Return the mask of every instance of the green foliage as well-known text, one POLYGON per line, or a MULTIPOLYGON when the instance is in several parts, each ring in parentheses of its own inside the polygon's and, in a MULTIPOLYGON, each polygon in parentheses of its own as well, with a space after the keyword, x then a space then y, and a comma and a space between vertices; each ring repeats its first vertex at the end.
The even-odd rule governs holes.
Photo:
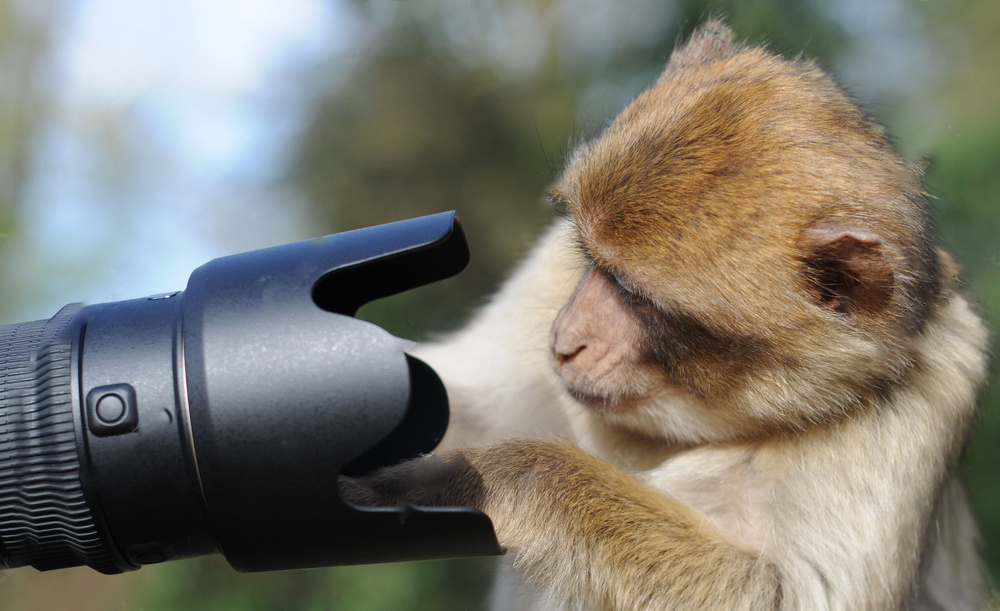
POLYGON ((343 230, 452 209, 458 210, 473 248, 473 261, 460 280, 441 283, 367 308, 367 312, 392 331, 405 336, 423 335, 426 330, 456 326, 470 302, 494 288, 497 279, 523 251, 549 214, 543 204, 546 185, 554 179, 545 161, 547 155, 560 156, 561 136, 571 130, 571 91, 549 81, 503 83, 480 74, 459 72, 456 66, 433 61, 428 52, 433 34, 404 19, 383 35, 384 45, 365 57, 353 70, 348 81, 331 94, 318 98, 289 179, 323 212, 333 230, 343 230), (547 139, 534 129, 535 122, 546 127, 547 139))
POLYGON ((349 567, 246 575, 234 572, 221 558, 213 556, 143 569, 152 574, 145 576, 139 605, 146 611, 172 611, 180 608, 189 611, 285 611, 289 610, 314 611, 337 609, 360 611, 391 609, 452 609, 475 608, 488 590, 489 574, 496 561, 492 559, 478 559, 349 567))
MULTIPOLYGON (((934 211, 943 241, 959 260, 969 281, 969 290, 993 329, 997 329, 1000 321, 1000 242, 998 235, 997 205, 1000 191, 1000 120, 991 123, 967 124, 960 138, 953 139, 935 151, 932 169, 928 177, 928 186, 932 193, 941 195, 935 202, 934 211)), ((1000 576, 1000 488, 997 484, 997 466, 1000 462, 1000 371, 994 359, 992 382, 980 404, 980 415, 975 427, 971 446, 960 472, 966 481, 979 518, 985 542, 985 556, 993 576, 1000 576)))

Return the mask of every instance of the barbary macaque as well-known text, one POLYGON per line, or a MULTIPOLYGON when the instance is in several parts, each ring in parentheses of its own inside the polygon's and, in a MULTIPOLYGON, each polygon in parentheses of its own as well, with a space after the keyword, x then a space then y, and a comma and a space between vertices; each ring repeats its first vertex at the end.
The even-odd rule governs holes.
POLYGON ((552 227, 500 291, 467 327, 445 341, 416 350, 445 380, 453 410, 453 424, 438 457, 383 470, 359 482, 358 502, 377 502, 404 486, 412 502, 473 506, 488 514, 507 553, 493 605, 512 609, 978 609, 985 577, 977 553, 977 528, 962 486, 950 472, 965 444, 985 377, 987 333, 959 290, 956 265, 929 235, 920 173, 895 153, 886 134, 812 61, 782 58, 762 47, 737 45, 725 25, 711 20, 673 53, 662 75, 593 140, 576 150, 551 195, 570 215, 552 227))

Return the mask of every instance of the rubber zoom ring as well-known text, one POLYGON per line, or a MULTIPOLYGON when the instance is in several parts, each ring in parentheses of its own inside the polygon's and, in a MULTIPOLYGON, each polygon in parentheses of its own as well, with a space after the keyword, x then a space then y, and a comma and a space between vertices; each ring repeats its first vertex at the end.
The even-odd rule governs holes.
POLYGON ((0 555, 9 568, 30 565, 42 571, 86 564, 105 574, 121 573, 103 542, 90 509, 83 494, 72 401, 71 366, 71 340, 59 336, 81 309, 76 303, 64 308, 52 319, 0 327, 0 555))

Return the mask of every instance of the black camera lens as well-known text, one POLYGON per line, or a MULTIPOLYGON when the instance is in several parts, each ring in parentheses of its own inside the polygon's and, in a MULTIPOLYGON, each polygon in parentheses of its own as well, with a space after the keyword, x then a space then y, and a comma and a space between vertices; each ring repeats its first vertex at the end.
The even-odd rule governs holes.
POLYGON ((352 316, 362 303, 458 273, 467 263, 468 252, 460 226, 451 212, 213 260, 193 273, 185 291, 93 306, 68 305, 51 319, 0 327, 0 567, 33 566, 41 571, 85 564, 107 574, 131 570, 143 565, 220 551, 237 570, 251 571, 499 553, 489 519, 469 508, 355 507, 338 497, 337 475, 342 472, 358 473, 429 452, 440 441, 448 422, 447 396, 433 369, 405 353, 408 343, 352 316))

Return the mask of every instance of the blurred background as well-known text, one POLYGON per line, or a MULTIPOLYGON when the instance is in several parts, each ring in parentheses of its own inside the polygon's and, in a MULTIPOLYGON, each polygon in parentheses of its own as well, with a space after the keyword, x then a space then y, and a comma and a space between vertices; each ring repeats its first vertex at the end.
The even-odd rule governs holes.
MULTIPOLYGON (((963 264, 970 291, 994 330, 1000 326, 1000 4, 993 0, 752 0, 743 2, 572 0, 254 0, 203 2, 196 0, 0 0, 0 324, 50 317, 66 302, 119 300, 183 288, 190 271, 212 257, 443 210, 458 209, 469 234, 475 260, 461 277, 368 307, 364 315, 401 336, 420 339, 461 324, 553 216, 542 198, 574 144, 593 134, 658 74, 676 41, 709 14, 724 14, 743 41, 764 42, 783 53, 817 57, 891 133, 907 158, 930 160, 927 183, 938 233, 963 264)), ((240 575, 217 556, 150 567, 110 578, 84 568, 44 574, 25 568, 0 573, 0 608, 13 611, 160 610, 480 609, 495 559, 466 560, 240 575)), ((1000 490, 995 469, 1000 462, 1000 383, 986 394, 973 444, 959 470, 969 487, 981 523, 990 570, 1000 576, 1000 490)))

